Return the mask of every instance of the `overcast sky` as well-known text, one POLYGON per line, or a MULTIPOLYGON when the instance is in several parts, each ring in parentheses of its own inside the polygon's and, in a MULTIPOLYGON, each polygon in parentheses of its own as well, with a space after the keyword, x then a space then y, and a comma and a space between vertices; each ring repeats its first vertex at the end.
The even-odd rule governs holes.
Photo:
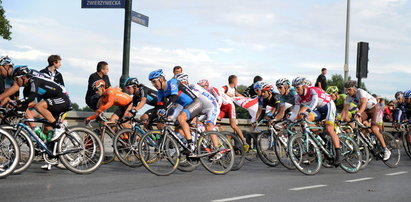
MULTIPOLYGON (((334 74, 343 74, 345 34, 346 0, 258 0, 254 1, 234 0, 217 1, 213 0, 133 0, 133 9, 150 17, 150 24, 148 28, 132 23, 130 74, 149 86, 148 73, 154 69, 163 68, 168 78, 172 77, 172 67, 180 64, 193 82, 206 78, 215 86, 221 86, 225 84, 230 73, 238 75, 240 84, 250 85, 255 75, 261 75, 265 80, 273 83, 280 77, 292 79, 297 76, 304 76, 314 81, 323 67, 329 68, 327 78, 334 74)), ((118 85, 121 74, 124 14, 124 9, 81 9, 81 0, 3 0, 3 6, 12 26, 12 41, 0 40, 0 55, 10 55, 15 64, 26 64, 35 69, 44 68, 47 64, 47 57, 51 54, 58 54, 63 58, 61 71, 72 100, 81 106, 85 106, 84 98, 86 91, 88 76, 94 72, 98 61, 104 60, 109 63, 110 70, 109 74, 112 84, 118 85)), ((350 75, 355 77, 357 41, 365 41, 370 43, 369 61, 369 76, 364 80, 369 91, 392 99, 395 91, 410 89, 409 80, 411 73, 411 4, 409 0, 351 0, 350 75)))

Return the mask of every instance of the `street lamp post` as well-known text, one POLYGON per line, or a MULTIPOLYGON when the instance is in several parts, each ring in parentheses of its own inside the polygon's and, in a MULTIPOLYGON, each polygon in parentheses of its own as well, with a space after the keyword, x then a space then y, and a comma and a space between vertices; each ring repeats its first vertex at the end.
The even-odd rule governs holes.
POLYGON ((122 74, 120 78, 120 86, 123 87, 123 84, 125 80, 129 77, 129 69, 130 51, 130 47, 131 27, 131 18, 132 4, 132 0, 125 0, 125 14, 124 33, 123 52, 123 53, 122 74))
POLYGON ((349 65, 348 67, 349 57, 349 41, 350 23, 350 0, 347 0, 347 5, 346 22, 346 33, 345 50, 345 55, 344 72, 344 81, 346 82, 348 79, 349 65))

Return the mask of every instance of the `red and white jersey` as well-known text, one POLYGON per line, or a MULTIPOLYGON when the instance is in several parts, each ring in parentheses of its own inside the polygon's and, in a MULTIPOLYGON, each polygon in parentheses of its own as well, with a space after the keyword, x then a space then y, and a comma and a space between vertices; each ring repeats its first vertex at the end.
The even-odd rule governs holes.
POLYGON ((222 89, 224 90, 223 92, 228 95, 236 96, 236 95, 237 90, 235 86, 234 88, 229 86, 230 85, 225 85, 227 86, 223 86, 222 89))
POLYGON ((313 110, 324 106, 332 101, 331 96, 326 93, 325 91, 318 87, 306 87, 306 91, 304 95, 301 96, 297 94, 295 96, 295 104, 298 105, 304 105, 308 107, 309 109, 313 110))
POLYGON ((224 93, 223 89, 219 89, 215 87, 210 87, 209 92, 216 98, 217 102, 219 105, 220 107, 223 104, 228 104, 233 103, 232 99, 224 93))
POLYGON ((236 104, 241 107, 248 110, 246 111, 250 112, 249 113, 251 117, 251 122, 254 122, 256 119, 256 114, 258 110, 258 97, 253 98, 243 97, 234 97, 232 98, 235 103, 236 104))

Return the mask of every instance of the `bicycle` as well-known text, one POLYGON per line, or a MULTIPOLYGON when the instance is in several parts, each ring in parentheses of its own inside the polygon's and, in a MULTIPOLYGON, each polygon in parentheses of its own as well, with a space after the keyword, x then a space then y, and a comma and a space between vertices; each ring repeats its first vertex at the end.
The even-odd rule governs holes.
MULTIPOLYGON (((352 119, 351 121, 355 124, 356 128, 354 128, 354 133, 356 136, 354 137, 360 138, 364 140, 368 148, 368 149, 372 155, 376 160, 382 160, 384 156, 384 151, 381 145, 381 144, 376 138, 374 134, 370 134, 366 135, 359 129, 366 131, 370 129, 370 127, 366 126, 360 122, 356 119, 352 119)), ((394 137, 390 134, 386 132, 382 132, 383 137, 386 143, 387 148, 391 151, 391 156, 389 160, 383 161, 387 166, 392 168, 397 167, 400 161, 400 157, 401 157, 399 146, 394 137)))
POLYGON ((408 121, 400 123, 393 123, 393 125, 396 130, 401 132, 402 143, 404 148, 404 150, 408 157, 411 158, 411 123, 408 121))
POLYGON ((163 176, 169 175, 175 172, 179 165, 180 161, 181 155, 185 155, 187 159, 199 160, 204 167, 211 173, 219 175, 228 173, 231 169, 234 163, 234 154, 232 146, 225 136, 217 132, 212 131, 206 132, 195 130, 199 133, 192 139, 196 147, 193 155, 189 155, 189 146, 182 141, 172 127, 175 126, 174 121, 165 119, 163 116, 159 121, 163 121, 165 125, 160 134, 150 131, 144 134, 139 143, 139 155, 144 166, 152 173, 156 175, 163 176), (212 134, 216 136, 219 144, 219 148, 214 148, 211 138, 212 134))
MULTIPOLYGON (((332 162, 335 154, 334 148, 330 136, 321 137, 310 130, 316 130, 322 133, 323 127, 315 126, 315 122, 311 122, 306 119, 307 115, 303 113, 303 118, 296 122, 302 123, 303 132, 298 132, 291 137, 288 144, 289 154, 294 165, 301 173, 308 175, 314 175, 319 172, 324 160, 332 162)), ((361 155, 358 146, 354 140, 347 136, 339 135, 340 147, 343 158, 340 167, 345 171, 349 173, 355 173, 359 171, 361 164, 361 155)))
POLYGON ((0 178, 4 178, 11 174, 17 166, 19 162, 20 154, 19 146, 17 142, 14 137, 4 130, 0 128, 0 178))
MULTIPOLYGON (((18 135, 22 133, 25 133, 29 135, 29 142, 34 145, 35 151, 42 155, 44 159, 50 166, 58 164, 58 160, 69 170, 78 174, 88 174, 94 172, 101 164, 104 154, 103 145, 97 136, 91 131, 85 128, 79 127, 68 127, 64 124, 60 124, 63 130, 63 134, 56 140, 52 142, 43 141, 29 126, 24 123, 28 122, 32 122, 46 124, 50 124, 47 120, 39 118, 24 118, 24 112, 18 112, 17 115, 20 119, 15 127, 15 134, 18 135)), ((22 165, 29 167, 33 161, 33 157, 24 162, 28 165, 22 165)), ((61 118, 64 113, 59 116, 58 122, 60 122, 61 118)))

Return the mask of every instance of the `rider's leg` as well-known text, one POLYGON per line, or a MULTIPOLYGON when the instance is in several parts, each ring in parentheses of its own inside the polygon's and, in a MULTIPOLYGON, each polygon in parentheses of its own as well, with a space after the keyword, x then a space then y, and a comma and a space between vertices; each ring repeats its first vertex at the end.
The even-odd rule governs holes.
POLYGON ((56 121, 56 120, 51 112, 48 110, 48 106, 46 101, 44 100, 42 100, 33 107, 47 120, 47 121, 51 123, 55 123, 56 121))

